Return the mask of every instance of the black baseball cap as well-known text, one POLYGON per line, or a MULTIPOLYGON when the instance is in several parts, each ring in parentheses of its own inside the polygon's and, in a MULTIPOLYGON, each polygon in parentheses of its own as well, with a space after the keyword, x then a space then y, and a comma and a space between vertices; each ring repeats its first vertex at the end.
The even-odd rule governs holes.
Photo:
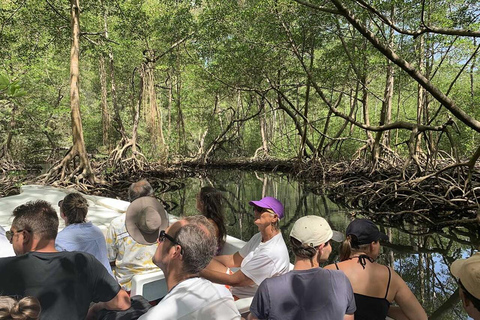
POLYGON ((380 232, 378 228, 372 221, 365 219, 356 219, 349 224, 346 230, 346 236, 352 235, 356 237, 355 245, 371 244, 371 242, 375 242, 381 240, 388 240, 388 237, 384 233, 380 232))

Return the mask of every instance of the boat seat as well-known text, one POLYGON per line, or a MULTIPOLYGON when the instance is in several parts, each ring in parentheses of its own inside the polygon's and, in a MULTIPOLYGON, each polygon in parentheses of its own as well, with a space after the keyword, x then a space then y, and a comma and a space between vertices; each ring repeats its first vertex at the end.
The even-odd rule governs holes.
POLYGON ((250 306, 252 302, 253 298, 254 297, 246 297, 248 298, 237 299, 239 300, 235 301, 235 304, 240 314, 243 315, 250 312, 250 306))
POLYGON ((168 292, 164 274, 161 270, 157 271, 141 274, 137 274, 132 277, 131 286, 131 296, 137 295, 141 295, 147 300, 151 302, 163 298, 168 292))

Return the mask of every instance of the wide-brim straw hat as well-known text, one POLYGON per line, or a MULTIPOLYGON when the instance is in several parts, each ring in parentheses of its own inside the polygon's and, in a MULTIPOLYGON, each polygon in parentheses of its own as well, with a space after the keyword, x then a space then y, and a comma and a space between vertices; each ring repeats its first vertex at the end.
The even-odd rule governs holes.
POLYGON ((144 196, 133 201, 127 209, 126 214, 125 224, 128 234, 138 243, 148 245, 155 243, 161 230, 165 230, 168 226, 169 222, 167 214, 161 202, 151 196, 144 196))

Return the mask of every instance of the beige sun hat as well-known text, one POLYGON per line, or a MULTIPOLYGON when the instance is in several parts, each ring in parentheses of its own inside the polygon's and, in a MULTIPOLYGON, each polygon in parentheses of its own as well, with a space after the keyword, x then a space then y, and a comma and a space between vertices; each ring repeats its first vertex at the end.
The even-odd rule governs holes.
POLYGON ((163 206, 156 198, 149 196, 144 196, 133 201, 127 209, 126 214, 125 225, 128 233, 138 243, 147 245, 155 243, 158 237, 160 230, 165 230, 168 226, 169 222, 167 214, 163 206))
POLYGON ((459 279, 466 290, 477 299, 480 299, 480 253, 476 253, 467 259, 459 259, 453 262, 450 268, 452 274, 458 279, 459 279))
POLYGON ((340 232, 332 230, 328 222, 323 218, 319 216, 307 215, 297 220, 294 225, 290 233, 290 236, 304 244, 314 247, 316 247, 323 243, 325 243, 330 240, 335 240, 333 241, 339 242, 343 241, 344 237, 340 232))

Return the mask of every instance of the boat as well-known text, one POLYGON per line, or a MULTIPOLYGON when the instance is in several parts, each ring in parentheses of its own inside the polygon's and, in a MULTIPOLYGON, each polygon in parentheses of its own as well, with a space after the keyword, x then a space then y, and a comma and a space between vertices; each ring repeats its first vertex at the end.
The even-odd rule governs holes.
MULTIPOLYGON (((60 188, 40 185, 25 185, 20 188, 20 194, 6 197, 0 199, 0 225, 9 230, 12 220, 12 212, 18 206, 32 200, 45 200, 52 204, 59 216, 59 230, 62 230, 65 226, 63 219, 60 219, 60 213, 58 205, 59 201, 64 199, 67 194, 78 191, 71 189, 60 188)), ((105 233, 111 221, 111 220, 125 212, 130 203, 122 200, 91 195, 82 194, 87 200, 89 207, 87 216, 87 220, 90 221, 105 233)))
MULTIPOLYGON (((58 213, 60 222, 59 230, 62 230, 65 226, 63 219, 60 219, 60 213, 58 205, 59 201, 64 199, 67 194, 78 191, 71 189, 60 188, 40 185, 25 185, 20 188, 20 194, 0 199, 0 225, 7 230, 10 228, 12 220, 12 213, 14 208, 29 201, 36 200, 44 200, 50 202, 58 213)), ((87 199, 89 206, 87 219, 97 226, 105 233, 112 219, 126 212, 126 211, 131 202, 100 196, 81 194, 87 199)), ((137 295, 141 295, 150 301, 154 301, 164 297, 168 292, 165 278, 162 271, 159 268, 158 271, 135 275, 132 280, 131 296, 137 295)), ((221 254, 233 254, 238 251, 244 246, 246 242, 231 236, 227 236, 225 245, 222 250, 221 254)), ((237 308, 241 314, 248 312, 252 298, 244 298, 236 301, 237 308)), ((178 221, 178 217, 169 214, 169 220, 170 224, 178 221)))
MULTIPOLYGON (((58 201, 62 200, 69 193, 78 191, 74 190, 38 185, 26 185, 21 187, 19 195, 11 196, 0 199, 0 225, 7 229, 10 228, 11 220, 11 215, 14 208, 31 200, 44 200, 51 203, 60 215, 58 201)), ((81 194, 87 199, 89 206, 87 219, 99 227, 105 233, 112 219, 126 212, 130 202, 106 197, 81 194)), ((131 296, 137 295, 141 295, 149 301, 153 301, 163 298, 168 292, 165 277, 162 271, 159 268, 157 271, 135 275, 132 280, 131 296)), ((227 235, 226 242, 222 250, 221 254, 233 254, 241 249, 247 243, 237 238, 227 235)), ((235 301, 236 307, 243 316, 248 313, 253 297, 248 298, 243 298, 235 301)), ((169 214, 169 220, 170 224, 178 221, 178 217, 169 214)), ((63 219, 60 219, 60 230, 64 228, 64 224, 63 219)), ((290 263, 290 270, 294 266, 290 263)), ((394 320, 387 317, 386 320, 394 320)), ((235 268, 231 271, 236 271, 235 268)))

